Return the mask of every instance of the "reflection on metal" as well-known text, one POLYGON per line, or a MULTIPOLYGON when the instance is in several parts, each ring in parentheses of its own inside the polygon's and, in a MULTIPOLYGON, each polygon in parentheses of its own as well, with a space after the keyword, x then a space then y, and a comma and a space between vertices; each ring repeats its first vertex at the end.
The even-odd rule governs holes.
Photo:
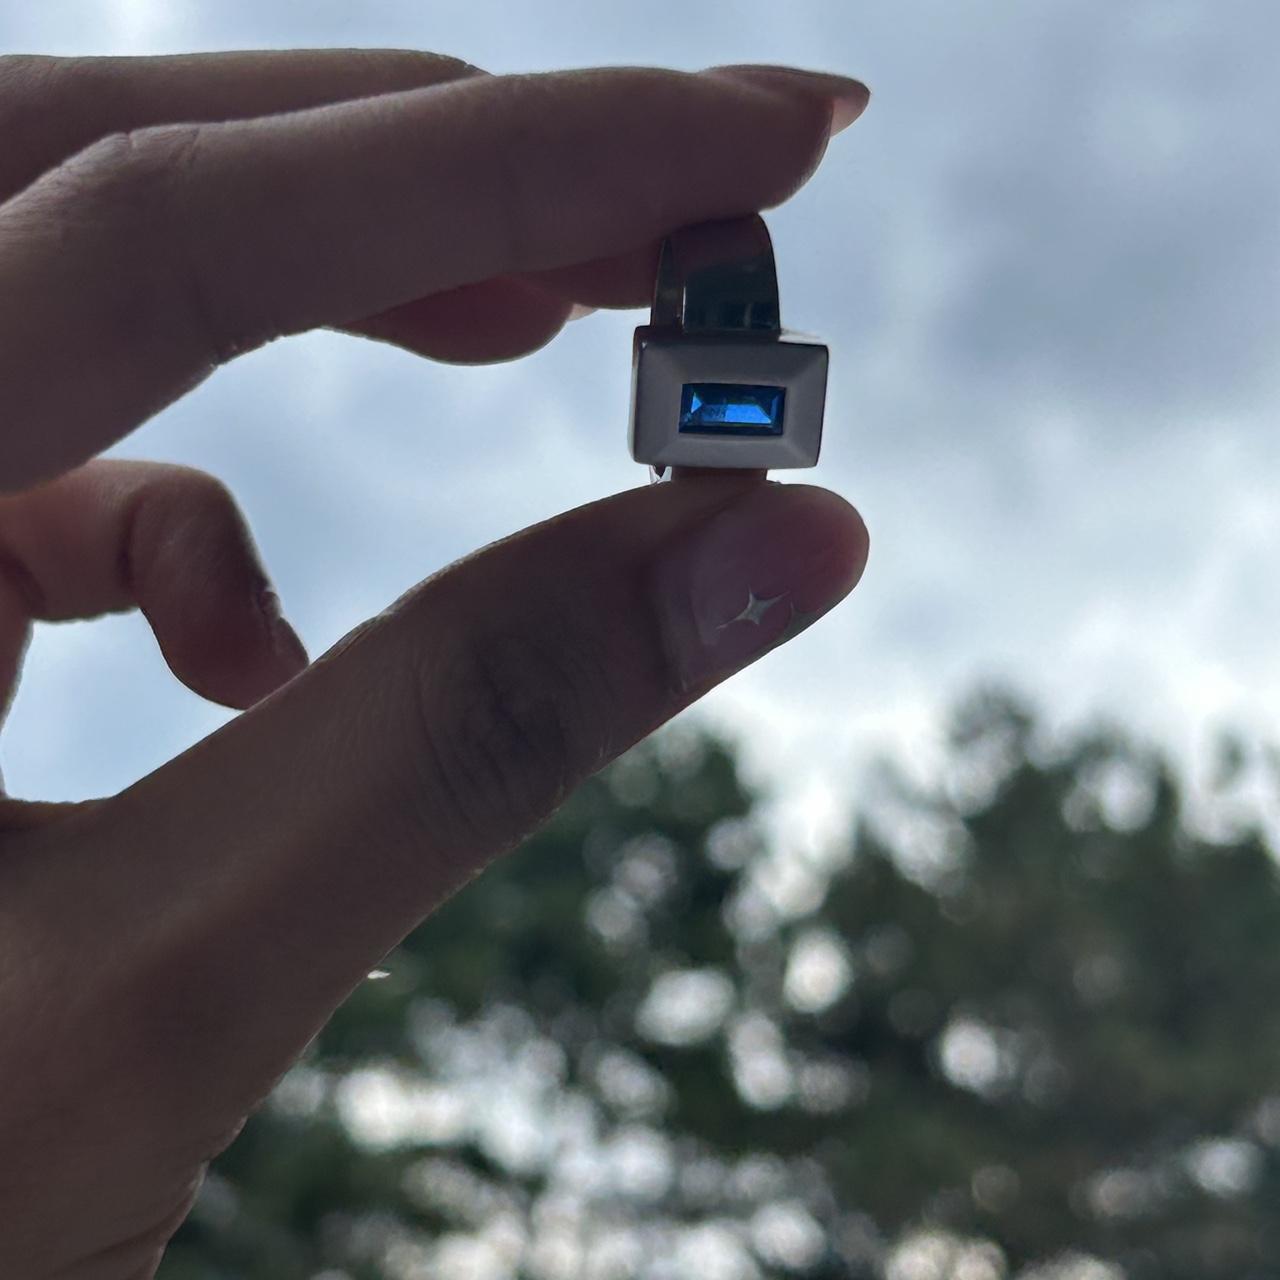
POLYGON ((756 214, 685 227, 667 237, 661 250, 650 323, 635 330, 630 445, 633 458, 650 466, 653 481, 667 480, 687 470, 766 470, 814 466, 819 456, 829 350, 821 341, 781 329, 775 258, 764 221, 756 214))

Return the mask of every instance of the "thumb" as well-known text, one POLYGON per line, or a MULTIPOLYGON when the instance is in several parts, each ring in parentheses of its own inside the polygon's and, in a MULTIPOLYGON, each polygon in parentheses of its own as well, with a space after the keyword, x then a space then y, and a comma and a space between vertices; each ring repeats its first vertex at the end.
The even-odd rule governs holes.
POLYGON ((108 931, 97 948, 75 933, 81 954, 112 954, 126 1008, 115 1022, 139 1047, 135 1069, 151 1082, 147 1106, 170 1105, 177 1124, 224 1107, 228 1124, 265 1092, 363 975, 445 896, 544 819, 578 783, 716 683, 792 635, 850 592, 863 570, 868 538, 857 512, 828 491, 718 476, 628 491, 531 528, 444 570, 342 641, 288 686, 80 822, 86 856, 61 859, 66 897, 50 887, 50 901, 93 902, 83 928, 108 931))

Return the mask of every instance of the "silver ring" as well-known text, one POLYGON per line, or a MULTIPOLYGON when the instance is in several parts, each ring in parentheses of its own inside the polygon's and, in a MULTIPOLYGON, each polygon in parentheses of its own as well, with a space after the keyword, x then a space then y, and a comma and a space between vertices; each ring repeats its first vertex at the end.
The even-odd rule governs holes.
POLYGON ((649 325, 635 329, 629 448, 635 460, 649 465, 655 479, 668 479, 675 467, 754 470, 815 466, 820 450, 829 349, 818 339, 781 328, 775 261, 770 235, 761 217, 754 216, 700 224, 673 233, 663 241, 649 325))

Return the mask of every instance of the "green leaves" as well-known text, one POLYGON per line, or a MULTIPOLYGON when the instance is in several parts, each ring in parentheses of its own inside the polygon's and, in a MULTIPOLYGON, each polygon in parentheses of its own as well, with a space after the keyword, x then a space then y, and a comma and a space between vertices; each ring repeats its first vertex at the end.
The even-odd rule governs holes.
POLYGON ((1239 798, 1256 756, 1237 743, 1232 755, 1233 835, 1212 842, 1185 825, 1183 788, 1166 760, 1106 729, 1054 740, 1015 698, 985 694, 960 710, 944 776, 927 792, 887 776, 866 792, 848 854, 798 916, 770 896, 778 878, 726 746, 672 732, 644 744, 586 787, 543 831, 444 906, 385 961, 389 976, 360 987, 228 1153, 161 1272, 167 1280, 413 1275, 413 1265, 487 1276, 590 1275, 589 1258, 615 1260, 598 1274, 647 1276, 651 1265, 724 1266, 724 1275, 876 1276, 893 1257, 964 1256, 1014 1271, 1068 1250, 1121 1264, 1130 1277, 1230 1278, 1280 1268, 1280 1241, 1267 1225, 1280 1181, 1280 1020, 1270 994, 1280 988, 1280 903, 1274 863, 1239 798))

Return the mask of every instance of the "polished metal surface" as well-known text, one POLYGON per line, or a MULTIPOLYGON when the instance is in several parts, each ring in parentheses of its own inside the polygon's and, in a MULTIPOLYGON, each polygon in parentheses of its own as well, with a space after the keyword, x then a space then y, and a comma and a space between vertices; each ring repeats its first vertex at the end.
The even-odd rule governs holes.
POLYGON ((632 457, 652 467, 655 479, 666 479, 681 468, 771 470, 814 466, 820 449, 829 349, 817 339, 781 329, 775 259, 768 230, 758 214, 686 227, 670 235, 662 245, 650 324, 635 329, 630 440, 632 457), (687 388, 700 389, 699 384, 738 385, 745 392, 779 388, 780 430, 763 433, 740 418, 715 425, 681 425, 682 392, 687 388))
POLYGON ((775 262, 771 239, 760 215, 743 218, 705 223, 682 229, 667 237, 662 246, 650 324, 653 329, 671 327, 687 333, 754 333, 778 335, 780 328, 779 303, 775 262))

